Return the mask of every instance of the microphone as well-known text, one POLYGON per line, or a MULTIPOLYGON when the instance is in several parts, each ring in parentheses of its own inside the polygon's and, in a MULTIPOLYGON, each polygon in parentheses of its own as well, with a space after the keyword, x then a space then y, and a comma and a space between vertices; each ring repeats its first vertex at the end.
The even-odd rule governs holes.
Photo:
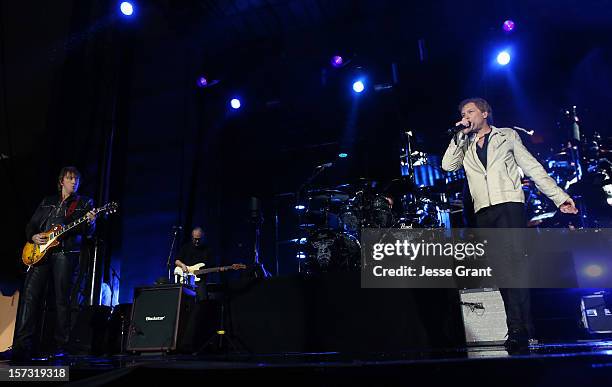
POLYGON ((331 167, 334 164, 331 162, 330 162, 320 165, 317 166, 316 169, 322 169, 331 167))
POLYGON ((461 124, 458 125, 451 128, 447 129, 447 134, 454 134, 462 130, 471 127, 461 124))

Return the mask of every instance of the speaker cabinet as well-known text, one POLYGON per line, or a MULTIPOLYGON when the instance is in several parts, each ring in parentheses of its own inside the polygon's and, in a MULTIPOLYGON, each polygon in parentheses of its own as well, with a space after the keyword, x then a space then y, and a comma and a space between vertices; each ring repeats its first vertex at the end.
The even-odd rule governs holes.
POLYGON ((582 325, 587 329, 589 334, 608 334, 612 333, 612 313, 603 293, 597 293, 583 296, 581 302, 582 325))
POLYGON ((467 345, 493 345, 502 344, 505 340, 507 331, 505 310, 503 300, 498 289, 470 289, 460 291, 462 310, 466 341, 467 345))
POLYGON ((179 284, 170 284, 151 287, 143 287, 135 288, 131 318, 128 331, 128 339, 127 350, 133 352, 144 352, 148 351, 159 352, 179 351, 182 343, 182 334, 190 312, 194 304, 195 292, 179 284))

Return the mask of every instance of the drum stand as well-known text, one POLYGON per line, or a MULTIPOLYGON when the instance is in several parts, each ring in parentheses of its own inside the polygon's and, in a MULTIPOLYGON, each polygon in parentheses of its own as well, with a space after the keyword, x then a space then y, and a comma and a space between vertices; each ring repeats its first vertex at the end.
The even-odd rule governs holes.
MULTIPOLYGON (((296 194, 296 208, 302 204, 300 202, 301 198, 301 193, 314 181, 316 177, 320 174, 327 168, 331 166, 331 164, 325 164, 315 168, 312 174, 299 188, 296 194)), ((298 209, 298 225, 302 225, 302 211, 298 209)), ((298 273, 302 273, 302 259, 298 259, 298 273)), ((299 242, 297 245, 299 250, 299 242)))

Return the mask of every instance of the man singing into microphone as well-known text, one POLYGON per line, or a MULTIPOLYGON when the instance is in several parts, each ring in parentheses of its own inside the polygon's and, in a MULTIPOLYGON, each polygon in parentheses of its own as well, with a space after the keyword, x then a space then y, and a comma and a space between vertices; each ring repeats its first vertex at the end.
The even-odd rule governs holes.
MULTIPOLYGON (((492 110, 488 102, 481 98, 471 98, 460 102, 459 109, 462 119, 455 124, 458 130, 448 146, 442 161, 442 168, 447 171, 455 171, 463 166, 467 177, 470 192, 473 199, 477 228, 521 228, 526 226, 524 215, 524 206, 525 198, 522 189, 519 167, 534 181, 538 189, 554 202, 561 212, 574 214, 578 212, 571 197, 559 187, 539 163, 524 146, 518 134, 511 128, 497 128, 491 125, 492 110)), ((500 290, 504 303, 507 317, 508 337, 505 346, 509 353, 520 352, 527 349, 531 329, 529 288, 507 288, 500 290)), ((518 256, 511 258, 516 260, 516 266, 526 267, 518 256)), ((523 270, 517 270, 519 277, 529 274, 523 270)))

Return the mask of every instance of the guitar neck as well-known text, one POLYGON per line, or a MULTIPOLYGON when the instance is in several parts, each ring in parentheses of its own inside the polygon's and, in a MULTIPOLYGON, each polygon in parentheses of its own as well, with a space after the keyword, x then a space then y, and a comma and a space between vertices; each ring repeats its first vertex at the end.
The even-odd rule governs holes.
MULTIPOLYGON (((74 221, 66 226, 58 233, 54 235, 51 235, 51 237, 58 237, 76 227, 86 221, 87 221, 87 215, 85 215, 80 218, 74 221)), ((101 209, 94 209, 94 214, 96 214, 103 210, 103 208, 99 208, 101 209)))
POLYGON ((222 270, 226 270, 233 269, 233 267, 231 266, 225 266, 221 267, 214 267, 216 268, 201 269, 193 272, 194 275, 200 275, 205 274, 222 271, 222 270))

